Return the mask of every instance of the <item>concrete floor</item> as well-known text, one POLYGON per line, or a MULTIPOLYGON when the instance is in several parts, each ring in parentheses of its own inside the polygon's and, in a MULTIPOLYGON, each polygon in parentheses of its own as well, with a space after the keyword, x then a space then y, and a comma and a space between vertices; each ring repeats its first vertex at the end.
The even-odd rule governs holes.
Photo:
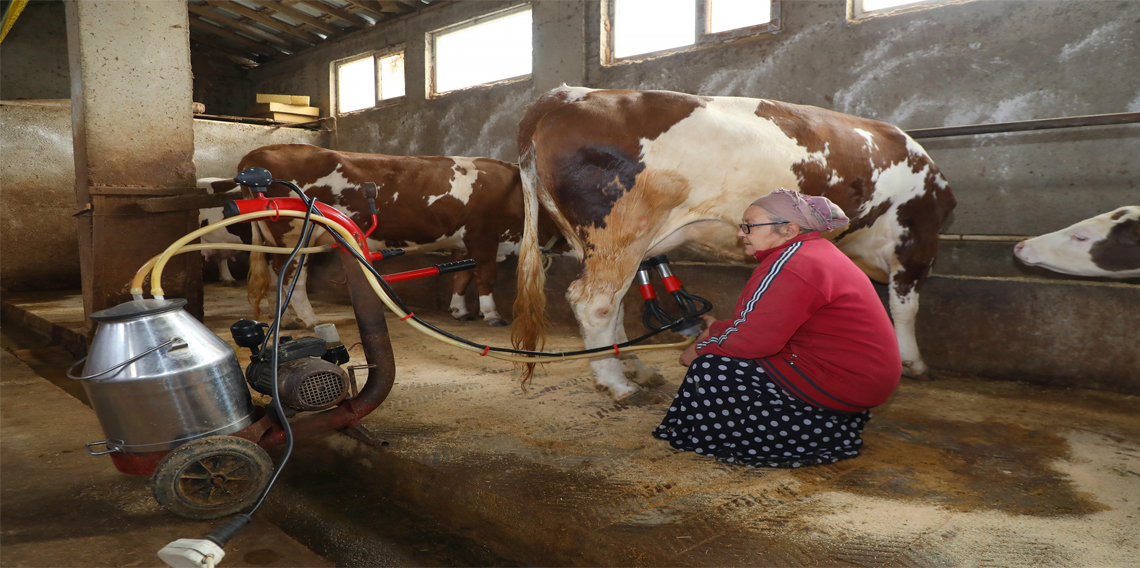
MULTIPOLYGON (((88 457, 82 444, 102 439, 98 422, 92 410, 39 376, 8 350, 0 350, 0 426, 3 432, 3 443, 0 447, 0 496, 2 500, 0 541, 3 551, 2 566, 161 566, 156 552, 177 538, 200 538, 217 527, 221 521, 194 522, 178 518, 166 513, 152 498, 149 477, 119 475, 107 458, 88 457)), ((227 545, 224 566, 329 566, 333 565, 263 520, 257 520, 227 545)))
MULTIPOLYGON (((648 434, 664 414, 667 402, 632 407, 618 406, 596 391, 586 362, 553 364, 538 372, 528 392, 520 392, 513 366, 437 344, 389 318, 398 366, 397 384, 387 402, 363 422, 387 445, 375 448, 338 434, 300 442, 297 453, 301 461, 323 464, 329 473, 362 481, 366 490, 357 499, 390 500, 437 519, 454 533, 478 542, 503 557, 538 565, 1023 566, 1140 566, 1140 396, 985 381, 942 373, 934 383, 906 382, 866 427, 864 456, 837 464, 794 470, 757 470, 719 464, 694 454, 678 453, 648 434)), ((227 340, 230 322, 249 315, 242 289, 207 287, 207 324, 227 340)), ((77 297, 51 300, 5 295, 7 318, 18 312, 38 313, 65 328, 82 318, 77 297)), ((508 344, 508 331, 434 313, 421 316, 455 333, 500 345, 508 344)), ((662 351, 643 357, 668 379, 659 392, 667 401, 683 376, 674 352, 662 351)), ((356 339, 349 306, 314 301, 317 313, 338 326, 347 344, 356 339)), ((553 350, 580 346, 573 329, 559 328, 548 344, 553 350)), ((318 522, 310 530, 329 530, 318 522)))

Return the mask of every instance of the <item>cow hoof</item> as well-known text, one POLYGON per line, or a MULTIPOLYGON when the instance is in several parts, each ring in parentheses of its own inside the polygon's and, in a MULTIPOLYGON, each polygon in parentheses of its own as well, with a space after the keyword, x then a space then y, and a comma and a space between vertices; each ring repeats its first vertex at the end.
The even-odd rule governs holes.
POLYGON ((471 314, 467 313, 458 315, 454 312, 450 313, 455 321, 469 321, 474 318, 472 318, 471 314))
POLYGON ((922 373, 904 373, 904 376, 912 380, 919 382, 931 382, 937 379, 931 371, 928 370, 922 373))
POLYGON ((906 377, 918 380, 933 380, 929 373, 929 368, 923 363, 915 364, 909 361, 904 361, 902 374, 906 377))
POLYGON ((505 320, 501 319, 494 319, 486 321, 487 325, 494 327, 504 327, 509 325, 505 320))
POLYGON ((230 287, 237 287, 239 286, 239 282, 235 280, 230 280, 228 281, 223 281, 221 282, 223 286, 230 287))
POLYGON ((647 374, 643 373, 639 373, 635 372, 627 372, 626 377, 633 382, 643 387, 651 388, 663 385, 666 381, 663 375, 657 372, 651 372, 647 374))
POLYGON ((295 319, 284 324, 281 328, 285 330, 293 330, 312 329, 299 319, 295 319))

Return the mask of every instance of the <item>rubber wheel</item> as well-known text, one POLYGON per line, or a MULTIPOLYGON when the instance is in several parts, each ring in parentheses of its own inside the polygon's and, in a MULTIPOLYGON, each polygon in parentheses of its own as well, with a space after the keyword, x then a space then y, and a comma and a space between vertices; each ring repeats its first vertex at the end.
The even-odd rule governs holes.
POLYGON ((213 519, 237 513, 252 505, 268 481, 273 471, 272 460, 265 450, 249 440, 230 436, 211 436, 190 441, 174 449, 158 464, 153 477, 154 494, 157 501, 173 514, 186 519, 199 520, 213 519))

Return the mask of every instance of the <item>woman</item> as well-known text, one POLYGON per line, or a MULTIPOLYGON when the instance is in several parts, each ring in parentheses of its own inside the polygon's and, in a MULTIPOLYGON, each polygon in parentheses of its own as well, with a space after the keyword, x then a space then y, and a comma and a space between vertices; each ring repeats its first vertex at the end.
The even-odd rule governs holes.
POLYGON ((845 226, 848 221, 840 209, 826 199, 778 189, 747 207, 738 233, 746 251, 760 261, 738 301, 734 318, 718 321, 705 315, 709 328, 681 355, 680 363, 690 368, 669 410, 654 436, 669 441, 674 448, 715 457, 721 461, 761 467, 794 467, 839 461, 859 455, 862 429, 871 416, 869 409, 884 402, 897 386, 901 370, 900 354, 891 322, 868 277, 819 233, 845 226))

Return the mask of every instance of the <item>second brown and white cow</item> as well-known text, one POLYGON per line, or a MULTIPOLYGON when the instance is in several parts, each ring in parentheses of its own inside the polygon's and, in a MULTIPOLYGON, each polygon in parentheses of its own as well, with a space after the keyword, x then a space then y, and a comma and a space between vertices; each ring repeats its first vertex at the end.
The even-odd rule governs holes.
MULTIPOLYGON (((516 252, 522 234, 524 213, 519 172, 516 164, 485 158, 396 156, 335 151, 308 145, 293 144, 262 147, 247 154, 239 163, 239 171, 256 166, 269 170, 275 178, 292 181, 308 195, 345 213, 365 231, 371 226, 370 212, 362 187, 367 181, 377 184, 378 225, 367 243, 372 250, 391 247, 404 248, 409 254, 451 249, 455 260, 471 258, 478 264, 472 275, 478 288, 480 313, 489 325, 505 325, 492 296, 497 261, 516 252)), ((299 237, 300 219, 258 222, 253 237, 275 246, 293 246, 299 237)), ((249 297, 257 312, 273 278, 260 253, 252 253, 250 262, 249 297)), ((305 292, 307 270, 301 269, 291 305, 306 326, 311 327, 319 323, 305 292)), ((463 293, 472 277, 470 272, 457 273, 450 309, 455 319, 465 319, 468 314, 463 293)), ((546 244, 557 232, 547 216, 537 229, 546 244)), ((313 232, 313 244, 333 244, 332 238, 319 228, 313 232)), ((268 196, 287 196, 288 188, 274 183, 269 187, 268 196)))
MULTIPOLYGON (((530 349, 543 341, 545 300, 536 226, 539 200, 553 218, 582 263, 580 273, 567 292, 588 349, 623 341, 621 302, 642 260, 684 246, 715 258, 745 262, 735 234, 743 211, 755 199, 779 187, 827 197, 845 210, 852 223, 828 236, 873 279, 889 283, 889 302, 906 374, 917 375, 927 371, 914 337, 919 291, 937 254, 938 234, 956 204, 948 183, 923 148, 896 126, 813 107, 752 98, 698 96, 666 91, 596 90, 564 86, 548 92, 530 106, 520 124, 519 149, 527 209, 527 228, 520 251, 519 288, 512 338, 516 346, 530 349)), ((647 384, 652 375, 633 356, 608 356, 590 360, 599 385, 620 401, 640 390, 622 375, 628 372, 636 383, 647 384)))
POLYGON ((1140 206, 1126 206, 1082 221, 1060 230, 1020 242, 1015 247, 1015 256, 1022 262, 1031 266, 1038 266, 1057 272, 1080 276, 1116 278, 1140 277, 1140 206))

